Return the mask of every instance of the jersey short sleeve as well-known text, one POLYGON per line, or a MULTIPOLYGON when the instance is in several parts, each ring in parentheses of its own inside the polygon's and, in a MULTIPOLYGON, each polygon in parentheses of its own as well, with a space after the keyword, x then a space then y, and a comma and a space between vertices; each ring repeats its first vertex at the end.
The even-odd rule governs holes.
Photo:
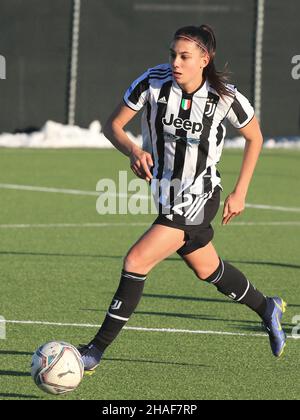
POLYGON ((124 99, 125 104, 131 108, 135 111, 141 110, 147 101, 149 94, 149 70, 133 82, 126 92, 123 99, 124 99))
POLYGON ((235 94, 233 102, 229 111, 227 115, 227 118, 234 128, 240 129, 246 126, 253 118, 255 113, 254 109, 247 98, 243 95, 235 88, 235 94))

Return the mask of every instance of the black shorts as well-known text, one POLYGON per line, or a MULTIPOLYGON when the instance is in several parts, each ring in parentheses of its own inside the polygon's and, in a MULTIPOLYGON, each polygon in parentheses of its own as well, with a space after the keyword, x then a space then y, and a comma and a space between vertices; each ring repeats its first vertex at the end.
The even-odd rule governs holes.
POLYGON ((184 237, 185 243, 177 252, 181 257, 195 251, 196 250, 204 247, 213 239, 214 233, 211 223, 215 217, 219 209, 220 205, 221 188, 217 186, 214 191, 212 196, 205 205, 204 210, 204 217, 203 222, 199 225, 181 225, 170 220, 163 215, 159 215, 153 223, 170 227, 182 230, 186 233, 184 237))

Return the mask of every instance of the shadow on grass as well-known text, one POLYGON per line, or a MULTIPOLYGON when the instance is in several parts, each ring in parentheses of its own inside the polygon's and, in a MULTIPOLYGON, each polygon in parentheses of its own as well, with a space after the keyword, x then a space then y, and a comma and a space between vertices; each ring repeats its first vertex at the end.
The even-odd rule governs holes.
MULTIPOLYGON (((4 376, 11 376, 19 378, 20 377, 31 377, 31 374, 28 372, 13 371, 5 370, 0 370, 0 378, 4 376)), ((0 391, 0 398, 15 398, 34 399, 39 399, 41 398, 34 395, 30 395, 14 393, 1 393, 0 391)))
MULTIPOLYGON (((260 324, 250 326, 250 325, 243 324, 238 325, 232 324, 231 326, 240 330, 249 331, 260 333, 265 333, 267 336, 267 333, 263 326, 260 324)), ((282 323, 282 326, 285 331, 287 334, 291 332, 291 330, 296 326, 291 324, 286 323, 282 323)))
POLYGON ((33 352, 18 351, 12 350, 0 350, 0 356, 1 354, 4 355, 12 355, 29 356, 33 356, 33 352))
MULTIPOLYGON (((184 301, 201 302, 229 304, 233 304, 232 300, 228 299, 216 299, 208 298, 192 297, 188 296, 168 295, 154 294, 144 293, 143 295, 143 299, 146 298, 164 299, 184 301)), ((94 311, 98 311, 99 309, 86 308, 82 308, 79 310, 94 311)))
MULTIPOLYGON (((207 298, 197 297, 183 296, 169 295, 153 294, 149 294, 145 293, 144 295, 143 293, 143 298, 149 298, 168 299, 181 300, 197 302, 216 303, 229 304, 233 304, 233 301, 230 299, 225 299, 207 298)), ((294 304, 288 303, 288 308, 299 308, 300 304, 294 304)))
POLYGON ((34 400, 41 399, 40 397, 33 395, 28 395, 13 393, 0 393, 0 398, 19 398, 30 399, 34 400))
MULTIPOLYGON (((124 255, 120 256, 110 255, 104 255, 82 254, 55 253, 41 252, 36 252, 14 251, 0 251, 0 255, 31 256, 35 256, 58 257, 83 258, 109 259, 117 259, 119 260, 124 258, 124 255)), ((300 269, 300 265, 285 263, 281 262, 263 261, 254 261, 232 260, 225 260, 230 263, 235 263, 257 265, 264 265, 276 267, 290 268, 295 269, 300 269)), ((177 262, 181 261, 181 258, 170 257, 164 261, 173 261, 177 262)))
POLYGON ((232 300, 226 299, 207 298, 197 297, 185 296, 167 295, 153 294, 149 294, 145 293, 144 295, 143 293, 143 298, 149 298, 168 299, 181 300, 197 302, 219 303, 232 304, 232 300))
POLYGON ((103 361, 125 362, 136 363, 143 363, 158 364, 176 366, 195 367, 205 368, 209 368, 210 366, 198 364, 183 363, 175 362, 170 362, 160 361, 150 360, 136 359, 116 358, 111 358, 103 357, 103 361))
MULTIPOLYGON (((213 317, 208 315, 202 314, 173 313, 169 312, 140 311, 135 311, 136 315, 154 316, 165 317, 185 319, 190 319, 198 321, 208 321, 219 322, 225 323, 232 328, 236 330, 240 330, 242 329, 254 332, 266 332, 261 325, 261 322, 258 317, 257 322, 250 320, 228 319, 217 317, 213 317)), ((80 310, 87 311, 92 311, 101 313, 105 314, 107 311, 100 309, 91 309, 88 308, 80 310)), ((292 328, 296 325, 285 323, 281 325, 287 330, 292 328)))
MULTIPOLYGON (((224 322, 227 324, 232 323, 232 327, 240 329, 242 325, 247 329, 255 331, 262 331, 261 320, 258 318, 257 322, 250 320, 228 319, 223 318, 219 317, 214 317, 206 315, 198 314, 192 314, 172 313, 156 312, 136 311, 135 314, 138 315, 145 315, 150 316, 148 315, 161 316, 172 317, 188 319, 192 319, 201 321, 205 321, 224 322), (236 325, 240 323, 241 325, 236 325)), ((291 328, 296 325, 286 323, 282 323, 283 328, 291 328)))
POLYGON ((281 263, 268 261, 250 261, 232 260, 227 260, 227 262, 234 264, 236 263, 254 265, 259 265, 277 267, 289 268, 296 269, 300 269, 300 265, 284 263, 282 261, 281 263))
POLYGON ((11 371, 1 370, 0 371, 0 377, 3 376, 7 376, 24 377, 31 377, 31 376, 30 372, 11 371))

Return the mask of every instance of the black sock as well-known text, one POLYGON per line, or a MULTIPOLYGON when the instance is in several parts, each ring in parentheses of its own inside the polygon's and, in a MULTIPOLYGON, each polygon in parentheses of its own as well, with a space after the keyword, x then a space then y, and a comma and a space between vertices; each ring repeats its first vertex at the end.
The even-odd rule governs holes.
POLYGON ((238 302, 247 306, 254 311, 261 317, 263 317, 266 311, 267 305, 267 298, 252 285, 247 279, 242 272, 228 263, 220 259, 220 264, 217 270, 208 278, 204 280, 215 285, 219 292, 238 302))
POLYGON ((106 317, 100 329, 91 343, 93 344, 102 352, 110 345, 120 332, 136 308, 142 296, 143 291, 146 278, 146 275, 144 275, 128 272, 122 269, 122 274, 119 286, 117 291, 108 310, 106 317))

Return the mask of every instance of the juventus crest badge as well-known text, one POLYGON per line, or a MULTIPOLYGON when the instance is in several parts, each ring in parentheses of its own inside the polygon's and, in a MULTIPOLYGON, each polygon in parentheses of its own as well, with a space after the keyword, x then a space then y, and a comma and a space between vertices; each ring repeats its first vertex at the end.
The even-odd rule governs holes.
POLYGON ((210 102, 207 102, 204 115, 208 117, 212 117, 214 115, 217 105, 217 103, 212 101, 208 101, 210 102))

